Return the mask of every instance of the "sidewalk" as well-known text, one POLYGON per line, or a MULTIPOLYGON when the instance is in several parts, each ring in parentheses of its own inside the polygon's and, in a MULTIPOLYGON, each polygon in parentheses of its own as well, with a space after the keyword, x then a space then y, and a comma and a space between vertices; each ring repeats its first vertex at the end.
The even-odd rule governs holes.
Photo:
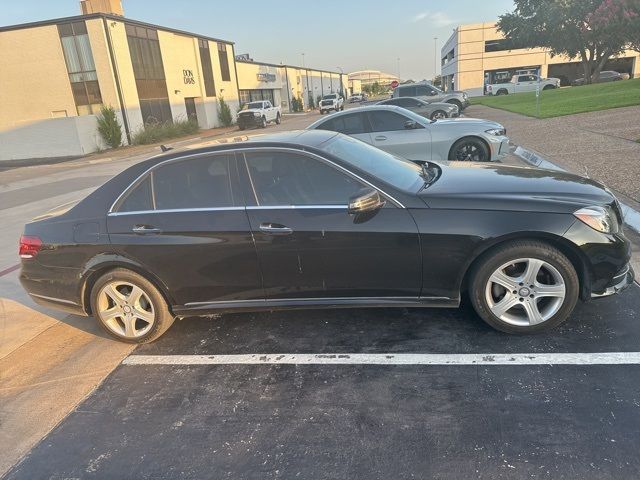
POLYGON ((635 202, 640 202, 640 144, 635 142, 640 138, 640 106, 628 107, 547 119, 537 119, 480 105, 473 105, 466 110, 469 116, 497 121, 505 126, 512 143, 538 152, 554 163, 569 171, 594 178, 627 197, 635 202))

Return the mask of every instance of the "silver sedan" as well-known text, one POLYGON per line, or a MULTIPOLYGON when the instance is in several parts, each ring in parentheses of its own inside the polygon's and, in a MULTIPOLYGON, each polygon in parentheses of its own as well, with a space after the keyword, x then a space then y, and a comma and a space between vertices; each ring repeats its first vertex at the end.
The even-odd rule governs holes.
POLYGON ((437 120, 447 118, 455 118, 460 115, 458 106, 450 103, 436 102, 430 103, 418 98, 410 97, 399 97, 381 101, 376 105, 390 105, 404 108, 424 117, 433 120, 437 120))
POLYGON ((431 121, 415 113, 400 107, 380 105, 352 109, 334 114, 313 123, 307 128, 340 132, 358 139, 388 152, 413 161, 446 160, 469 161, 489 161, 498 160, 507 155, 509 150, 509 141, 504 127, 498 123, 481 119, 461 118, 431 121))

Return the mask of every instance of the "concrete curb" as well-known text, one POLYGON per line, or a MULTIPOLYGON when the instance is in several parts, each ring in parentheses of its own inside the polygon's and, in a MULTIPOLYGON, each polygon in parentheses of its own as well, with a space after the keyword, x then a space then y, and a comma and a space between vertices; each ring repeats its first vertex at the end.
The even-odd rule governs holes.
MULTIPOLYGON (((572 173, 563 168, 556 165, 537 152, 518 146, 513 153, 534 167, 565 172, 572 173)), ((622 209, 623 216, 625 224, 640 234, 640 212, 622 202, 620 202, 622 209)))

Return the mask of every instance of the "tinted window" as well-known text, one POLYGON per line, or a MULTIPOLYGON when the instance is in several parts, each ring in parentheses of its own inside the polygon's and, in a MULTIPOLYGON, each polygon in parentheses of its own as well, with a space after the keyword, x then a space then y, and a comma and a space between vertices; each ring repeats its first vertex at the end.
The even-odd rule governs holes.
POLYGON ((417 96, 430 96, 435 94, 436 92, 431 87, 427 86, 418 86, 417 89, 417 96))
POLYGON ((229 156, 223 155, 210 157, 174 162, 161 166, 153 171, 154 191, 157 209, 206 208, 232 207, 234 204, 229 172, 229 156))
POLYGON ((346 205, 350 197, 357 193, 363 186, 358 181, 317 159, 301 154, 274 151, 270 152, 246 154, 247 165, 256 194, 259 206, 316 205, 346 205))
POLYGON ((376 177, 382 181, 400 189, 414 191, 424 184, 420 176, 421 167, 412 162, 392 155, 365 143, 349 137, 337 136, 321 146, 322 150, 337 157, 358 169, 376 177))
POLYGON ((329 119, 318 127, 318 129, 325 130, 334 131, 348 135, 362 134, 367 132, 364 114, 358 114, 342 115, 329 119))
POLYGON ((397 113, 388 111, 376 111, 368 113, 372 128, 372 132, 381 132, 405 130, 405 123, 411 119, 409 119, 397 113))
POLYGON ((408 97, 401 97, 403 98, 398 98, 391 100, 385 102, 386 105, 392 105, 399 106, 405 108, 420 106, 420 103, 416 100, 412 98, 408 97))
POLYGON ((153 210, 150 181, 150 176, 147 176, 144 180, 129 193, 118 209, 119 212, 129 212, 153 210))
POLYGON ((398 96, 405 96, 412 97, 416 96, 416 88, 415 86, 412 86, 408 87, 399 87, 398 89, 399 93, 398 96))

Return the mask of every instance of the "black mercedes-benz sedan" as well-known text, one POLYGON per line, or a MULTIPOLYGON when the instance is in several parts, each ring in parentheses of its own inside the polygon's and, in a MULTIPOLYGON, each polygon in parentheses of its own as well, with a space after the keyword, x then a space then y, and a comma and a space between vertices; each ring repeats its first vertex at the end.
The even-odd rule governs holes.
POLYGON ((456 307, 467 292, 477 313, 491 326, 509 333, 536 333, 556 326, 568 318, 577 301, 615 294, 631 284, 630 245, 623 235, 620 207, 614 196, 593 180, 554 171, 483 164, 416 164, 396 157, 342 134, 324 131, 303 131, 247 138, 159 156, 137 164, 119 174, 77 204, 49 213, 27 224, 19 247, 22 259, 21 282, 36 302, 78 314, 95 316, 107 332, 126 342, 148 342, 161 336, 177 318, 233 311, 354 307, 456 307))

